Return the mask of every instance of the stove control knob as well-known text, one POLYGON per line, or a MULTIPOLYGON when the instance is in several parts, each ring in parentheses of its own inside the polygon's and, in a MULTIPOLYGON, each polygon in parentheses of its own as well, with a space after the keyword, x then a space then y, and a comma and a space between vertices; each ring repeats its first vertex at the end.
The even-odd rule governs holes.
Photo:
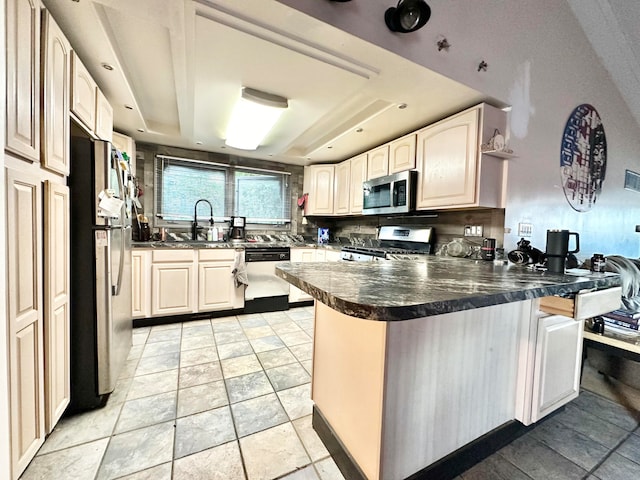
POLYGON ((279 259, 283 260, 284 258, 285 260, 287 255, 284 253, 280 253, 279 255, 279 259))

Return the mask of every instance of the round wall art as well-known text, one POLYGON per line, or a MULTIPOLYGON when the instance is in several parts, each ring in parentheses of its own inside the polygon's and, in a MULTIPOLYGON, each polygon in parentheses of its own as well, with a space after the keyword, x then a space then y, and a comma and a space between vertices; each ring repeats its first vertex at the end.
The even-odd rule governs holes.
POLYGON ((561 177, 565 196, 571 207, 578 212, 585 212, 590 210, 596 202, 597 198, 601 191, 602 185, 605 178, 607 149, 605 132, 602 122, 595 108, 588 104, 582 104, 575 108, 566 123, 563 135, 560 159, 561 177))

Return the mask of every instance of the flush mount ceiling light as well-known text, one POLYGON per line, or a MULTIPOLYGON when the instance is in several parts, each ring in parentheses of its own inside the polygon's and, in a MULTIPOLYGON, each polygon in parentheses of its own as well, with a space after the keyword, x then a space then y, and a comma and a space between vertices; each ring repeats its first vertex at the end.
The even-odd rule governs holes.
POLYGON ((385 22, 388 28, 394 32, 406 33, 415 31, 425 25, 429 19, 431 14, 431 10, 424 0, 399 0, 397 7, 392 7, 386 10, 385 15, 385 22))
POLYGON ((225 144, 232 147, 245 150, 255 150, 273 127, 280 116, 288 106, 288 100, 283 97, 271 94, 247 87, 243 87, 241 96, 234 107, 227 129, 225 144))

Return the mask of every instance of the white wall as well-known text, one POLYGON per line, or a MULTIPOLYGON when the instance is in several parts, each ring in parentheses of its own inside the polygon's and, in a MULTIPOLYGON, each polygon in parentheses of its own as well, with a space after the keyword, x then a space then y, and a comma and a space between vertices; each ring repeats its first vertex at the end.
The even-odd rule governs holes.
POLYGON ((522 220, 534 224, 533 245, 544 250, 547 229, 564 228, 581 234, 581 260, 596 252, 638 257, 640 252, 640 234, 635 233, 635 225, 640 223, 640 194, 623 190, 624 169, 640 172, 640 129, 607 73, 601 65, 565 0, 476 0, 472 1, 426 0, 433 12, 429 23, 419 31, 407 34, 392 33, 386 27, 383 19, 385 10, 396 4, 395 0, 355 0, 346 3, 312 0, 278 0, 290 6, 512 105, 510 146, 519 158, 510 161, 505 227, 513 232, 505 236, 505 248, 512 249, 518 240, 517 227, 522 220), (601 195, 592 211, 584 213, 575 212, 565 199, 560 180, 560 143, 566 120, 574 108, 581 103, 590 103, 598 110, 606 132, 608 148, 606 177, 601 195), (437 51, 436 42, 441 35, 445 35, 452 46, 447 53, 437 51), (476 72, 481 59, 489 63, 488 72, 476 72))

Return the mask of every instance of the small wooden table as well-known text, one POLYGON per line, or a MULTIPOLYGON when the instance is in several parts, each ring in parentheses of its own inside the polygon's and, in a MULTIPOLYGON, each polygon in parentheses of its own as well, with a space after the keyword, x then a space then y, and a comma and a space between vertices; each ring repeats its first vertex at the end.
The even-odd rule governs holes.
POLYGON ((628 335, 620 334, 605 326, 605 331, 603 335, 598 334, 591 332, 586 326, 584 332, 584 342, 583 357, 586 358, 586 348, 589 347, 599 350, 611 355, 625 358, 633 361, 640 362, 640 331, 638 335, 628 335))

